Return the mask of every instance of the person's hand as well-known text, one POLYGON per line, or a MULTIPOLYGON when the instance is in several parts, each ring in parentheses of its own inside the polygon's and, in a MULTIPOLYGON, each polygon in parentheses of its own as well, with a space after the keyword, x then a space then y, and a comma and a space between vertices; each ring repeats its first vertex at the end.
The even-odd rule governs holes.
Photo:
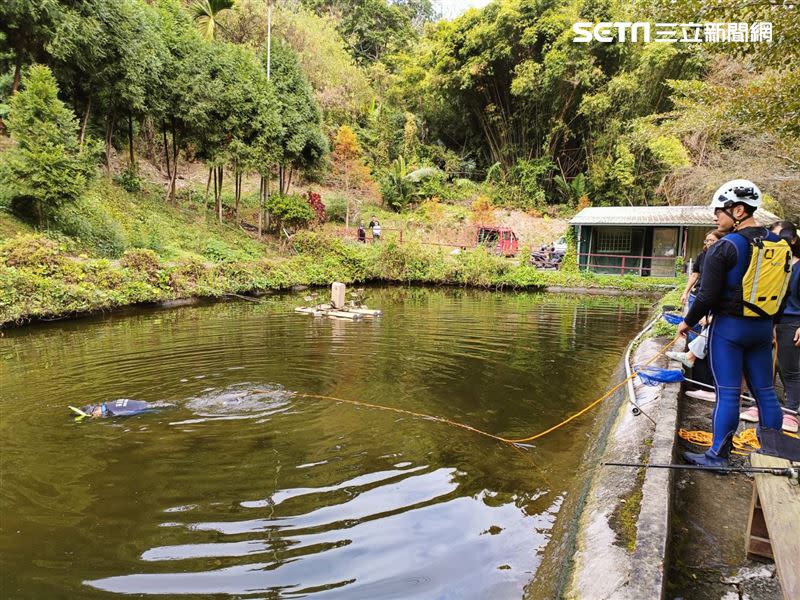
POLYGON ((703 317, 699 322, 699 324, 702 326, 700 327, 705 327, 708 325, 708 321, 707 317, 703 317))
POLYGON ((687 336, 690 329, 691 329, 685 321, 681 321, 681 322, 678 326, 678 330, 677 332, 679 336, 685 337, 687 336))
POLYGON ((681 297, 680 299, 681 305, 686 305, 688 301, 688 292, 684 292, 681 297))
POLYGON ((800 328, 799 326, 795 333, 794 338, 794 345, 798 347, 800 347, 800 328))

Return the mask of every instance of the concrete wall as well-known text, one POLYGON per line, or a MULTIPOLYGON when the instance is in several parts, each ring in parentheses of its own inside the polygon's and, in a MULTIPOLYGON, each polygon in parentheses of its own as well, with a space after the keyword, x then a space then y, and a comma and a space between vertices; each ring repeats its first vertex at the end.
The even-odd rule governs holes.
MULTIPOLYGON (((601 462, 631 462, 672 463, 674 457, 679 383, 654 387, 645 386, 635 380, 636 401, 656 424, 643 414, 635 417, 624 390, 606 401, 598 415, 597 437, 585 454, 586 472, 566 498, 536 577, 526 589, 526 599, 559 597, 590 600, 636 598, 654 599, 663 597, 671 503, 672 471, 664 469, 642 469, 599 466, 601 462)), ((632 364, 641 364, 658 352, 666 341, 649 339, 644 341, 633 354, 632 364)), ((655 364, 666 368, 666 358, 660 357, 655 364)))

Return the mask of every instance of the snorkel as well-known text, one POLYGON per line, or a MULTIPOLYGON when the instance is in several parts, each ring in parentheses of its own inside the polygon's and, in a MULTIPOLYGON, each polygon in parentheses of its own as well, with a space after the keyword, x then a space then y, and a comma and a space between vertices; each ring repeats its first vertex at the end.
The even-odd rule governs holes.
POLYGON ((68 404, 68 408, 78 415, 74 418, 78 421, 85 419, 83 418, 91 417, 91 415, 78 408, 68 404))
POLYGON ((71 405, 67 407, 75 413, 76 413, 76 420, 80 421, 86 418, 105 417, 109 411, 104 403, 99 405, 88 405, 80 409, 71 405))

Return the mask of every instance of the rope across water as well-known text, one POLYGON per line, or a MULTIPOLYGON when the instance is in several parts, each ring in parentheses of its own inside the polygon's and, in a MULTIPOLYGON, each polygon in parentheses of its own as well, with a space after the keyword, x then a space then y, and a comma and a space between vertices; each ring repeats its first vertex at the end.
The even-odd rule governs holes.
MULTIPOLYGON (((630 375, 598 398, 579 411, 571 415, 555 425, 545 430, 527 437, 519 438, 509 438, 493 434, 465 424, 442 417, 378 404, 340 398, 326 395, 302 393, 297 393, 293 397, 327 400, 402 414, 438 422, 463 429, 513 446, 522 443, 530 442, 543 437, 559 429, 568 423, 581 416, 611 396, 630 380, 637 376, 639 370, 634 370, 630 375)), ((660 350, 641 365, 643 367, 649 365, 676 343, 681 338, 675 338, 663 346, 660 350)), ((254 390, 256 391, 267 392, 267 390, 254 390)))

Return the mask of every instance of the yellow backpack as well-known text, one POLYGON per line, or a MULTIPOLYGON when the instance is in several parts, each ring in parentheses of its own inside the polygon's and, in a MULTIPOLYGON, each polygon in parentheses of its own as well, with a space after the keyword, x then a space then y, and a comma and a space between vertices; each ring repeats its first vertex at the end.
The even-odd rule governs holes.
POLYGON ((778 312, 790 280, 792 254, 789 245, 785 240, 771 241, 755 238, 751 245, 751 256, 749 265, 742 280, 743 302, 743 313, 745 317, 772 317, 778 312))

